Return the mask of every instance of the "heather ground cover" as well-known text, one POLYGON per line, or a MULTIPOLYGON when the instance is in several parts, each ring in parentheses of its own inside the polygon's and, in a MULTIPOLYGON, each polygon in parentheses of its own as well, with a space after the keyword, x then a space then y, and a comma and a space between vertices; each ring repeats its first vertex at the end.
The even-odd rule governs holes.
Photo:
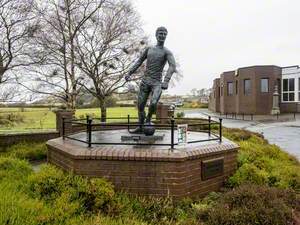
POLYGON ((168 198, 148 198, 129 196, 124 193, 115 192, 113 186, 108 182, 100 178, 89 179, 64 172, 56 167, 49 165, 44 165, 39 172, 34 172, 28 160, 37 159, 46 152, 44 143, 28 143, 11 146, 0 153, 0 224, 82 224, 86 225, 99 224, 193 224, 205 225, 234 224, 240 225, 249 224, 283 225, 300 223, 300 200, 299 192, 300 182, 300 166, 298 161, 274 145, 270 145, 261 135, 237 129, 224 129, 224 136, 238 143, 241 147, 238 157, 238 168, 235 174, 231 177, 223 190, 217 194, 213 192, 203 199, 184 199, 180 201, 174 201, 168 198))

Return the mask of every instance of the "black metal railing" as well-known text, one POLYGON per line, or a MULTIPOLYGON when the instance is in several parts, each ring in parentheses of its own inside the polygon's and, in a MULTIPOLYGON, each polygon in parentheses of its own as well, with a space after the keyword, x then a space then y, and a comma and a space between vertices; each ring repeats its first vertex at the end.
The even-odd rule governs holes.
POLYGON ((204 139, 188 141, 187 144, 197 143, 201 142, 212 141, 216 141, 222 142, 222 118, 219 118, 219 121, 215 121, 211 119, 211 116, 208 116, 207 122, 203 122, 203 119, 197 118, 156 118, 153 124, 143 124, 144 127, 153 126, 157 129, 166 129, 170 130, 170 143, 146 143, 134 142, 130 143, 126 142, 92 142, 92 132, 97 131, 101 128, 120 129, 127 129, 129 133, 132 133, 131 127, 136 127, 142 125, 138 123, 130 122, 133 120, 137 120, 137 117, 132 117, 131 118, 129 114, 127 117, 116 117, 106 118, 106 120, 124 120, 127 122, 115 122, 117 123, 101 122, 97 123, 96 120, 102 121, 101 118, 91 118, 88 116, 84 119, 76 119, 68 120, 63 117, 62 124, 62 135, 63 139, 69 139, 85 143, 90 147, 93 145, 147 145, 166 146, 170 146, 171 149, 174 149, 174 146, 181 144, 177 142, 176 143, 174 138, 176 129, 178 124, 188 124, 189 128, 197 126, 205 128, 199 131, 208 133, 208 138, 204 139), (85 127, 87 136, 86 140, 82 140, 78 138, 72 137, 73 133, 66 134, 66 127, 68 123, 70 127, 75 126, 81 126, 85 127), (169 119, 169 123, 162 124, 157 122, 163 119, 168 121, 169 119))
POLYGON ((258 115, 242 113, 236 114, 238 113, 229 113, 227 112, 223 114, 221 112, 220 115, 221 116, 225 119, 240 120, 249 121, 253 121, 254 119, 258 121, 263 120, 275 120, 286 119, 290 120, 291 119, 296 120, 297 115, 299 115, 299 113, 297 112, 285 113, 281 113, 283 114, 278 113, 271 115, 258 115))

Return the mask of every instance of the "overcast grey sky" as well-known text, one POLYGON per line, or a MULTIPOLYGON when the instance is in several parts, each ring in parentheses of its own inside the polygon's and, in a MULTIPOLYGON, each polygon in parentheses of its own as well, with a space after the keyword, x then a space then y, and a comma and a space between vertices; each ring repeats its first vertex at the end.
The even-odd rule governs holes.
POLYGON ((183 0, 132 0, 141 17, 146 34, 150 36, 153 44, 155 42, 154 31, 159 26, 166 26, 169 32, 165 45, 170 49, 179 61, 184 78, 175 87, 170 89, 168 93, 175 94, 184 94, 188 92, 193 88, 207 88, 211 87, 213 79, 219 76, 223 71, 234 70, 237 68, 246 66, 270 64, 281 66, 300 65, 300 0, 294 0, 183 0))

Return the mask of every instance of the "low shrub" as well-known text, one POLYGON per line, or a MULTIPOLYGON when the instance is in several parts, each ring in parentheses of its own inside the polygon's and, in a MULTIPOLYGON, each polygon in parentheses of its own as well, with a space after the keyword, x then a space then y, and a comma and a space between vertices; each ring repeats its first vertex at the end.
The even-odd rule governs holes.
POLYGON ((189 224, 196 224, 197 222, 192 215, 192 200, 186 199, 179 201, 174 201, 170 198, 141 197, 129 196, 123 193, 118 193, 115 198, 115 205, 118 210, 117 213, 112 214, 110 213, 111 216, 125 217, 132 216, 138 219, 138 220, 146 222, 148 224, 182 224, 180 225, 189 224))
POLYGON ((225 129, 224 132, 225 136, 240 145, 240 149, 238 155, 238 168, 235 174, 229 178, 228 185, 231 187, 236 187, 244 183, 251 183, 255 184, 268 185, 272 187, 287 188, 291 188, 300 192, 300 165, 298 160, 282 150, 278 146, 269 144, 263 137, 262 135, 248 131, 237 129, 225 129))
POLYGON ((223 134, 228 138, 234 141, 246 141, 252 138, 256 141, 260 142, 258 143, 266 144, 268 143, 261 134, 253 132, 248 131, 246 130, 234 128, 223 128, 223 134))
POLYGON ((208 103, 202 103, 199 101, 192 101, 190 102, 184 102, 184 103, 183 107, 186 108, 208 108, 208 103))
POLYGON ((32 169, 29 163, 23 160, 20 160, 9 157, 0 157, 0 181, 5 178, 13 180, 16 179, 22 180, 32 173, 32 169))
POLYGON ((244 183, 251 183, 261 185, 268 183, 268 173, 265 171, 258 168, 254 165, 252 164, 246 163, 242 165, 233 176, 229 178, 229 184, 234 187, 237 186, 238 186, 244 183))
POLYGON ((15 124, 9 120, 5 118, 0 118, 0 125, 6 127, 13 127, 15 124))
POLYGON ((109 209, 111 202, 112 204, 113 198, 115 193, 112 184, 100 178, 93 178, 89 179, 81 176, 75 176, 71 174, 67 175, 62 183, 64 185, 63 192, 70 193, 70 201, 78 200, 81 203, 82 211, 98 211, 107 212, 109 209))
POLYGON ((64 180, 65 176, 65 175, 62 170, 58 169, 55 167, 51 165, 43 165, 40 170, 40 171, 28 177, 28 186, 29 194, 33 197, 46 200, 47 201, 56 199, 60 194, 61 196, 63 186, 61 186, 64 180))
POLYGON ((184 118, 185 117, 185 113, 183 111, 181 112, 177 112, 176 115, 177 118, 184 118))
POLYGON ((229 224, 240 225, 265 224, 266 225, 280 225, 293 224, 296 218, 294 212, 300 211, 300 197, 294 191, 288 190, 282 190, 265 186, 249 185, 245 185, 221 195, 216 202, 205 209, 198 210, 198 218, 206 224, 211 225, 229 224))
POLYGON ((8 156, 14 158, 24 159, 31 160, 39 160, 46 159, 47 155, 47 148, 45 143, 39 143, 31 142, 33 143, 26 142, 22 142, 24 143, 19 143, 11 146, 5 149, 5 152, 1 155, 8 156))
POLYGON ((24 122, 25 116, 21 114, 17 113, 4 113, 6 114, 1 114, 0 117, 0 125, 8 127, 11 127, 15 125, 15 124, 22 123, 24 122))
POLYGON ((31 196, 44 200, 51 204, 62 206, 61 203, 65 202, 66 203, 75 206, 72 210, 80 212, 92 212, 90 211, 99 212, 107 212, 114 197, 114 192, 112 184, 109 183, 103 179, 99 178, 94 178, 88 179, 88 178, 65 173, 61 170, 51 165, 44 165, 39 172, 31 175, 28 179, 28 189, 31 196))
POLYGON ((87 114, 82 114, 78 116, 75 117, 78 119, 86 119, 88 117, 91 119, 96 118, 100 118, 98 117, 100 116, 95 113, 85 113, 87 114))
POLYGON ((27 196, 21 192, 16 190, 14 184, 6 182, 2 182, 0 185, 0 224, 28 225, 39 224, 44 224, 46 217, 45 215, 44 204, 36 199, 32 199, 27 196))
MULTIPOLYGON (((102 215, 98 215, 94 217, 87 220, 83 221, 83 223, 78 223, 78 225, 145 225, 149 224, 136 218, 131 215, 128 215, 128 217, 121 217, 123 218, 117 217, 113 217, 102 215)), ((72 225, 74 225, 73 223, 72 225)))

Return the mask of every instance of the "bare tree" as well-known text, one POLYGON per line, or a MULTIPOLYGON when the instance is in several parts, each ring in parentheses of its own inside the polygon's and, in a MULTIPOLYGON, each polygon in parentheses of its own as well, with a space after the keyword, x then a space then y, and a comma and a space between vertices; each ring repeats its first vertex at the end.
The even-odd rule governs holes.
POLYGON ((80 31, 78 36, 76 36, 76 43, 75 50, 78 57, 76 63, 83 75, 88 78, 84 80, 83 85, 89 92, 99 100, 101 112, 101 119, 104 121, 106 117, 106 99, 114 93, 127 90, 124 75, 128 72, 129 66, 138 53, 145 47, 145 41, 143 37, 143 32, 140 28, 140 24, 138 15, 134 10, 130 2, 122 0, 116 1, 111 2, 96 13, 91 17, 80 31))
POLYGON ((51 95, 63 100, 66 104, 67 108, 75 109, 76 101, 76 97, 80 91, 80 87, 79 83, 81 79, 80 72, 76 67, 75 62, 75 41, 79 32, 92 17, 96 13, 106 4, 107 0, 50 0, 36 8, 36 12, 40 19, 37 31, 35 34, 34 39, 35 50, 31 56, 33 61, 39 60, 40 64, 30 68, 30 77, 34 77, 33 82, 29 82, 24 85, 29 89, 37 93, 51 95))
POLYGON ((33 0, 25 0, 21 1, 17 0, 1 0, 0 3, 0 85, 12 81, 16 75, 14 73, 18 71, 22 68, 30 65, 35 62, 30 61, 28 55, 28 39, 30 39, 35 27, 34 21, 35 17, 32 12, 33 4, 34 4, 33 0))

